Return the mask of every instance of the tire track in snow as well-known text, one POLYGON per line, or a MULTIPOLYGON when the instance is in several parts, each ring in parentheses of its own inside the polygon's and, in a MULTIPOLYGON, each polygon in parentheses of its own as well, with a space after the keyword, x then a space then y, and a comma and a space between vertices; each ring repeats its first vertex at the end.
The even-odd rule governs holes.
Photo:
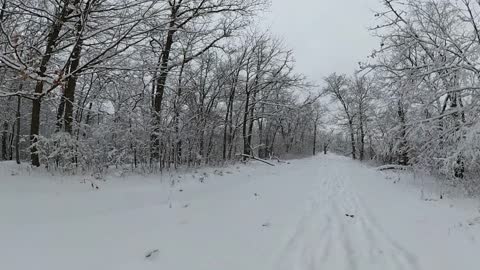
POLYGON ((372 214, 365 206, 358 195, 350 190, 345 180, 348 176, 348 167, 340 168, 321 166, 318 173, 321 177, 317 186, 312 192, 308 200, 306 213, 300 221, 273 269, 288 269, 305 270, 328 269, 368 270, 375 269, 420 270, 417 258, 390 237, 378 223, 372 214), (346 217, 346 213, 355 214, 354 218, 346 217))
MULTIPOLYGON (((364 222, 367 226, 376 230, 382 237, 383 241, 385 241, 387 245, 391 246, 393 248, 393 252, 391 252, 391 255, 394 256, 394 259, 398 259, 402 261, 405 265, 404 269, 411 270, 420 270, 419 262, 417 257, 402 246, 396 241, 391 238, 379 224, 374 217, 367 207, 361 207, 364 209, 363 214, 365 215, 364 222)), ((357 203, 360 205, 364 205, 359 198, 357 203)))
MULTIPOLYGON (((327 205, 332 195, 324 192, 323 196, 318 196, 318 190, 331 190, 329 181, 322 181, 317 184, 307 198, 306 209, 305 213, 298 223, 293 234, 289 238, 287 243, 280 255, 280 257, 272 269, 297 270, 316 270, 318 255, 325 250, 318 249, 320 242, 331 243, 332 241, 330 232, 332 228, 330 215, 319 214, 324 210, 321 205, 327 205), (317 219, 322 217, 322 221, 317 219)), ((324 254, 323 257, 328 256, 324 254)))
POLYGON ((345 189, 343 193, 345 210, 349 210, 356 214, 352 222, 352 229, 360 244, 363 248, 359 257, 364 259, 364 261, 358 261, 366 266, 370 265, 390 269, 402 270, 407 269, 414 269, 412 268, 406 267, 401 258, 397 255, 399 252, 393 249, 391 244, 388 241, 385 235, 372 226, 368 218, 366 218, 364 209, 358 204, 356 195, 345 189))
MULTIPOLYGON (((405 269, 412 270, 419 270, 418 259, 390 237, 378 223, 370 211, 362 202, 358 194, 351 191, 348 187, 344 179, 350 178, 352 176, 346 175, 337 175, 336 179, 342 186, 344 202, 345 202, 346 209, 351 209, 356 213, 355 217, 358 221, 360 232, 367 240, 370 258, 370 261, 377 261, 383 258, 383 262, 391 267, 387 269, 396 269, 401 270, 405 269), (379 250, 381 254, 388 256, 391 259, 386 261, 384 256, 375 256, 375 250, 379 250)), ((337 172, 343 172, 348 171, 348 167, 341 170, 337 170, 337 172)))

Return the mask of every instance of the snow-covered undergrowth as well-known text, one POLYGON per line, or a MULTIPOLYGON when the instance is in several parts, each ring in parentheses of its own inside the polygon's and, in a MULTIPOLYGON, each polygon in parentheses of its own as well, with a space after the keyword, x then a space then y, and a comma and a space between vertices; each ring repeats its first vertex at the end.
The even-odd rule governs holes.
POLYGON ((379 171, 345 158, 330 155, 282 163, 274 167, 258 163, 200 170, 194 172, 153 176, 109 176, 102 180, 86 180, 81 176, 56 176, 7 163, 0 163, 0 269, 57 269, 122 269, 219 270, 270 269, 274 270, 311 269, 363 269, 367 270, 412 269, 477 269, 480 264, 480 210, 478 200, 464 199, 434 184, 425 177, 406 172, 379 171))

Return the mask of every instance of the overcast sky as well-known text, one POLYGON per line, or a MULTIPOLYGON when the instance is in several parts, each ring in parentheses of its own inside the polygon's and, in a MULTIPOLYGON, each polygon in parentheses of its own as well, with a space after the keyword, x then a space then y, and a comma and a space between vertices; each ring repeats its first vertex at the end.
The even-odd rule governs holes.
POLYGON ((265 16, 264 23, 276 35, 281 37, 289 48, 293 49, 296 62, 297 71, 303 73, 311 80, 320 83, 323 77, 333 72, 344 73, 353 72, 358 65, 358 61, 362 61, 379 44, 370 34, 366 28, 375 25, 373 10, 379 10, 381 6, 380 0, 271 0, 272 4, 270 11, 265 16))

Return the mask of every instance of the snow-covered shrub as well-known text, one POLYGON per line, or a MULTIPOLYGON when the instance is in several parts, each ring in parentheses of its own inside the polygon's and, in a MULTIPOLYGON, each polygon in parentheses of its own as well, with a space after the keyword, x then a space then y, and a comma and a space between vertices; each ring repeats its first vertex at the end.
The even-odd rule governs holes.
POLYGON ((85 163, 85 161, 88 157, 88 153, 84 145, 69 134, 65 132, 56 132, 50 138, 39 136, 36 144, 40 159, 44 165, 50 169, 54 169, 66 172, 71 172, 78 168, 82 168, 85 163))

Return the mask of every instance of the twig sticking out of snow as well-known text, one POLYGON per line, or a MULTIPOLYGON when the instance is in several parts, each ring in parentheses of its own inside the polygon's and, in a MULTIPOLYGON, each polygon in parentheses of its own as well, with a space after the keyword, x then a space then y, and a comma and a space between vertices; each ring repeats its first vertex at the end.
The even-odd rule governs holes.
POLYGON ((289 164, 289 162, 282 160, 276 156, 272 156, 271 159, 273 159, 277 160, 278 163, 285 163, 289 164))
POLYGON ((87 181, 91 183, 90 184, 92 188, 93 189, 97 189, 98 191, 99 187, 95 182, 89 179, 86 179, 86 178, 80 183, 84 183, 84 185, 87 181))
POLYGON ((480 217, 475 217, 477 218, 474 218, 468 221, 468 225, 470 226, 479 225, 480 223, 480 217))
POLYGON ((160 251, 157 249, 153 249, 155 250, 152 250, 146 253, 145 258, 150 258, 154 255, 160 251))

